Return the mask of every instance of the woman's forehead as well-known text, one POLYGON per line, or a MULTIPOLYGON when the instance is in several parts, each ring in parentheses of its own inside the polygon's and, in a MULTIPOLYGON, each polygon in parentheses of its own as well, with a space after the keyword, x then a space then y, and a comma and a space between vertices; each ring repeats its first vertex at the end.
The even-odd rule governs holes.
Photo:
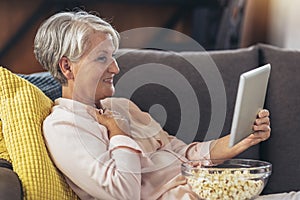
POLYGON ((97 54, 100 52, 105 52, 110 53, 108 52, 113 52, 115 48, 113 44, 113 40, 111 35, 108 33, 104 33, 99 31, 93 33, 89 36, 88 43, 89 43, 87 48, 86 53, 93 54, 97 54))
POLYGON ((106 48, 114 44, 113 43, 112 36, 108 33, 104 33, 99 31, 97 32, 96 32, 91 35, 90 35, 89 39, 92 45, 91 44, 91 49, 101 48, 102 47, 106 48))

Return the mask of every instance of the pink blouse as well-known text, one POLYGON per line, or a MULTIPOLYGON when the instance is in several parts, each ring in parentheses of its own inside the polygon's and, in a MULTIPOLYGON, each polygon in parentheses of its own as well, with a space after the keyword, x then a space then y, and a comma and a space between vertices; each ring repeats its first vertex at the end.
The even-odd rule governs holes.
POLYGON ((124 117, 120 122, 120 126, 125 129, 129 136, 116 135, 109 140, 106 127, 98 123, 87 111, 88 106, 79 102, 68 99, 61 98, 56 100, 52 112, 45 120, 43 126, 44 136, 47 147, 56 166, 64 175, 68 183, 81 199, 128 199, 132 200, 145 199, 198 199, 186 183, 186 179, 181 174, 181 163, 188 160, 205 159, 210 159, 209 148, 210 142, 195 142, 188 145, 182 141, 164 131, 157 122, 153 120, 149 114, 141 111, 134 103, 126 99, 120 98, 108 98, 102 101, 104 107, 119 113, 124 117))

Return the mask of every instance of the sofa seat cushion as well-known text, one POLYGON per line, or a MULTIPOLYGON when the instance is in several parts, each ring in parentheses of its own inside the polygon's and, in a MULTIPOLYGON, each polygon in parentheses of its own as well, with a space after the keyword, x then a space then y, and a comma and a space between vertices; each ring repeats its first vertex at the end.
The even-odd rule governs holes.
POLYGON ((0 70, 0 116, 2 123, 2 131, 5 144, 15 172, 17 173, 22 183, 25 199, 55 199, 59 200, 68 199, 76 199, 77 197, 66 183, 64 178, 58 170, 54 166, 47 152, 42 133, 42 123, 46 116, 50 113, 53 102, 38 88, 22 78, 1 67, 0 70))
MULTIPOLYGON (((22 187, 19 179, 17 174, 10 169, 4 167, 0 167, 0 199, 3 200, 21 200, 22 198, 22 187)), ((0 161, 1 163, 1 159, 0 161)))

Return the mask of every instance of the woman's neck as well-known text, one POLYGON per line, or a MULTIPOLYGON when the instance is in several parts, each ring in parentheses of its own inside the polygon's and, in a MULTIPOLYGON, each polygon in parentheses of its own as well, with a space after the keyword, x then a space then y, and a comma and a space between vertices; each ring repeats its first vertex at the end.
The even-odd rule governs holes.
POLYGON ((100 100, 97 100, 97 101, 86 98, 82 98, 80 95, 76 95, 70 87, 66 86, 62 86, 62 97, 65 98, 70 99, 83 103, 87 105, 93 106, 97 106, 95 107, 99 109, 104 109, 102 104, 100 100))

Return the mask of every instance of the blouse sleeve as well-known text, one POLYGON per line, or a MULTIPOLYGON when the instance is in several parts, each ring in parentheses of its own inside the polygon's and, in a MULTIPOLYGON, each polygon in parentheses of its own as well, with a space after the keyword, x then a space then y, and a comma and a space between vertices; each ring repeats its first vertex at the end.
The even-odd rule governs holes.
POLYGON ((212 141, 202 142, 194 142, 188 145, 181 140, 180 140, 173 136, 169 135, 169 140, 173 151, 178 153, 184 156, 189 160, 199 160, 201 159, 210 160, 210 145, 212 141))
MULTIPOLYGON (((175 152, 186 157, 186 158, 190 160, 194 160, 205 159, 210 160, 210 145, 212 141, 204 142, 196 142, 189 144, 188 145, 174 136, 168 134, 166 131, 162 130, 161 126, 149 115, 151 114, 141 111, 132 101, 124 99, 122 100, 126 103, 122 103, 125 105, 128 104, 129 106, 130 114, 131 118, 135 119, 137 121, 141 122, 141 124, 151 124, 151 128, 161 131, 155 131, 160 133, 161 138, 166 138, 166 142, 164 143, 169 143, 171 149, 175 152), (157 128, 152 128, 155 127, 157 128)), ((117 105, 120 105, 119 101, 117 105)), ((127 106, 122 106, 125 107, 127 106)))

